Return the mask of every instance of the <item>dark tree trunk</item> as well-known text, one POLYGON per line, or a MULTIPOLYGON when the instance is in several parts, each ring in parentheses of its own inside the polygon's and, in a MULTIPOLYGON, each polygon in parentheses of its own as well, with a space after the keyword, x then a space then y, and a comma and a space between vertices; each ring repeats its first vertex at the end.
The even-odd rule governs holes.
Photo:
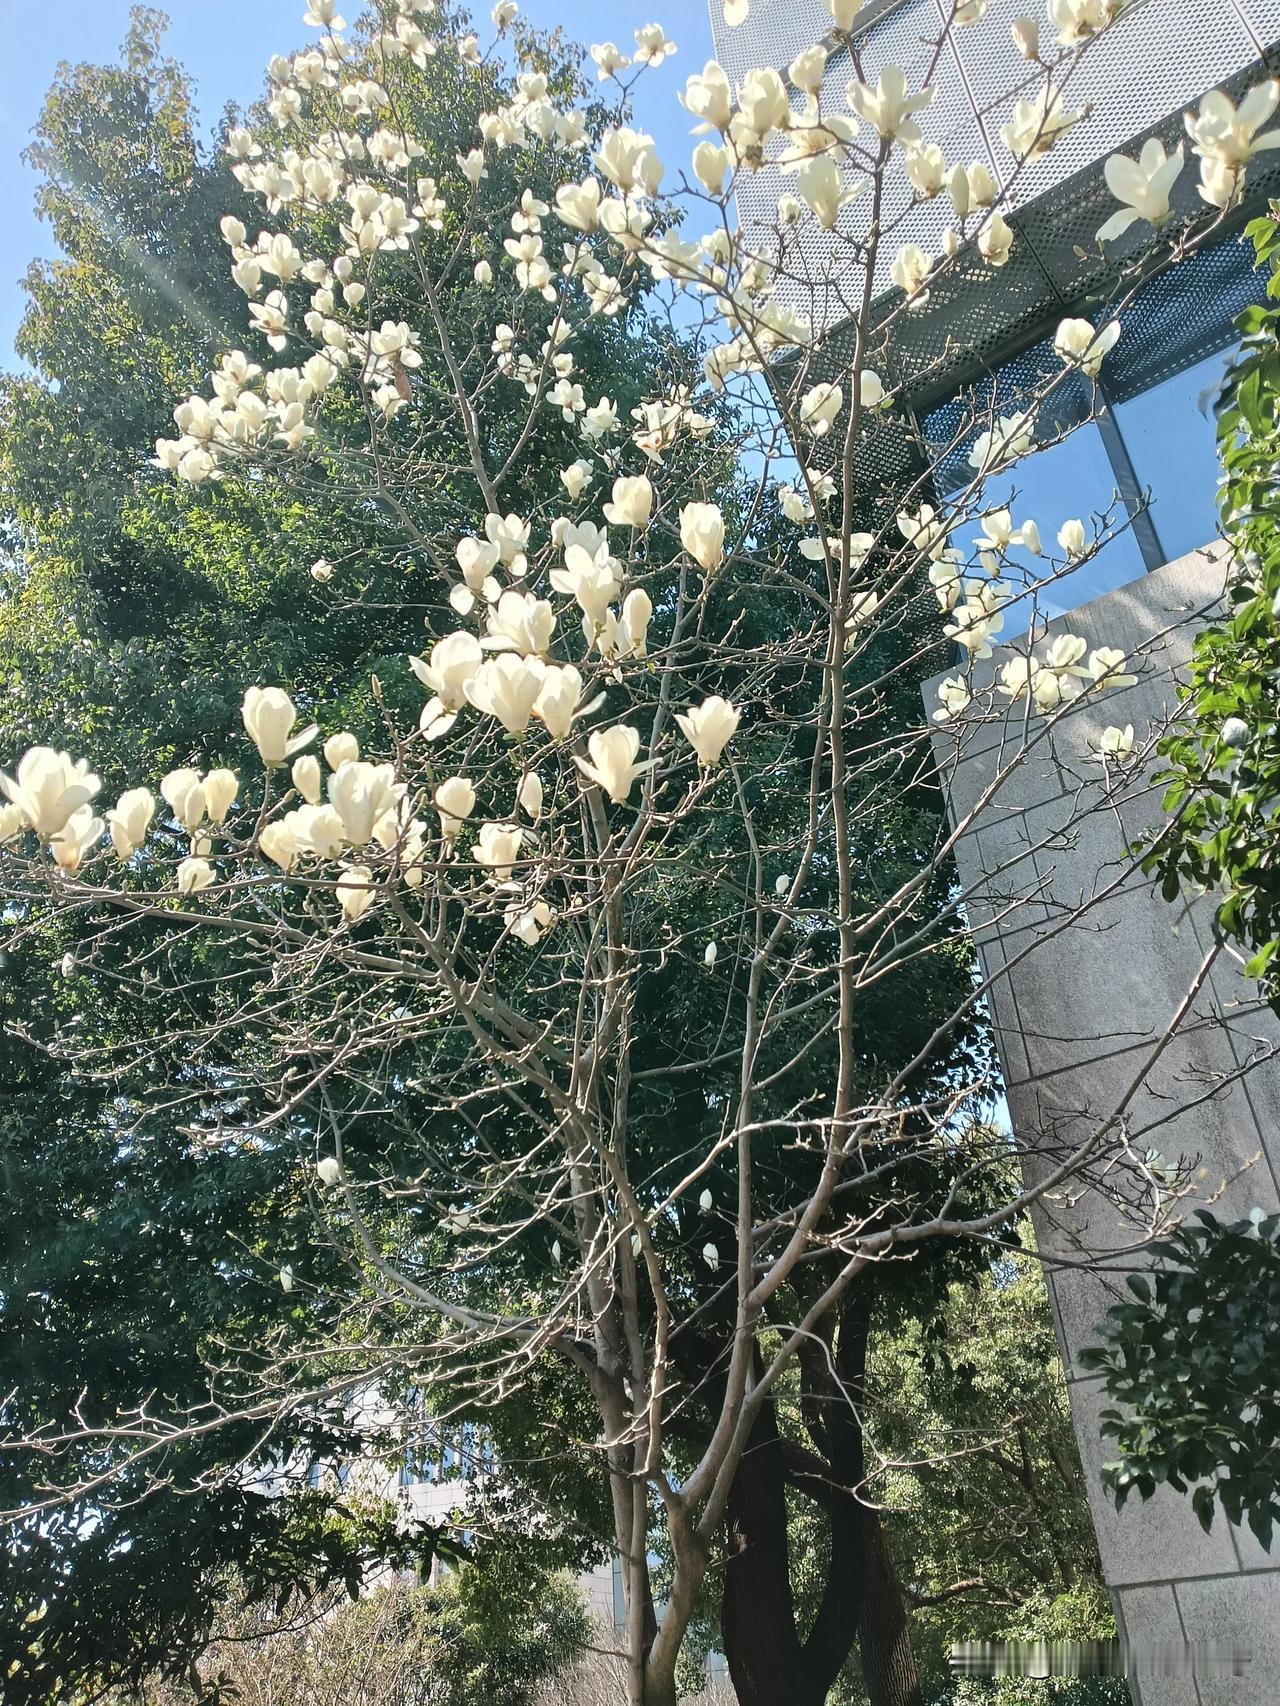
POLYGON ((859 1500, 865 1471, 861 1411, 872 1297, 870 1284, 858 1288, 843 1309, 833 1343, 815 1345, 802 1370, 804 1416, 813 1451, 780 1437, 772 1396, 762 1408, 733 1484, 727 1508, 727 1552, 721 1615, 723 1647, 740 1706, 822 1706, 859 1636, 873 1706, 920 1706, 920 1694, 908 1636, 905 1607, 876 1513, 859 1500), (830 1561, 819 1610, 807 1639, 799 1639, 791 1584, 786 1502, 788 1485, 815 1502, 827 1517, 830 1561))
MULTIPOLYGON (((803 1654, 796 1628, 789 1564, 784 1447, 778 1431, 772 1396, 761 1409, 733 1481, 726 1509, 726 1555, 721 1610, 721 1633, 730 1674, 740 1706, 822 1706, 823 1697, 805 1691, 803 1654)), ((759 1349, 755 1353, 755 1375, 762 1373, 759 1349)))
POLYGON ((859 1630, 861 1667, 871 1706, 923 1706, 920 1687, 910 1643, 906 1609, 894 1566, 883 1536, 878 1515, 873 1509, 864 1509, 866 1572, 862 1617, 859 1630))

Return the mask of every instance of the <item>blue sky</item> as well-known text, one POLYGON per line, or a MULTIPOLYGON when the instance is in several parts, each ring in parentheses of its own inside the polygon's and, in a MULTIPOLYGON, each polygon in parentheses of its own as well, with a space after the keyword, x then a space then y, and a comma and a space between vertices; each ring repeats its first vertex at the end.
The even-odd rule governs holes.
MULTIPOLYGON (((115 58, 126 31, 130 0, 40 0, 39 6, 0 0, 0 19, 8 19, 0 65, 0 227, 9 233, 0 267, 0 365, 13 365, 12 343, 24 308, 20 281, 30 259, 52 253, 51 237, 32 212, 35 178, 19 161, 59 60, 106 62, 115 58)), ((315 34, 302 26, 303 0, 161 0, 171 20, 169 49, 195 76, 203 124, 211 129, 228 99, 244 104, 259 92, 266 62, 274 52, 289 52, 315 34)), ((637 95, 637 117, 654 134, 669 169, 688 161, 690 120, 676 101, 676 89, 713 54, 705 0, 684 0, 639 11, 633 0, 526 0, 522 11, 540 26, 562 25, 570 37, 588 43, 614 39, 626 51, 637 23, 660 21, 680 49, 658 72, 646 72, 637 95)), ((360 0, 352 0, 348 16, 357 14, 360 0)))

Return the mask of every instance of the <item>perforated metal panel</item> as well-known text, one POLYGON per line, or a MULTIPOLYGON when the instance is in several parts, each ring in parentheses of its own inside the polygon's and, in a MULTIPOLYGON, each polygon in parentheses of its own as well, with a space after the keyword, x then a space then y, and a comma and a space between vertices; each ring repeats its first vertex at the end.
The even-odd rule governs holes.
MULTIPOLYGON (((1034 92, 1035 74, 1013 47, 1009 22, 1027 9, 1024 0, 994 0, 976 28, 954 31, 930 76, 936 99, 920 120, 926 139, 939 145, 948 163, 985 159, 1010 194, 1016 238, 1012 258, 996 277, 976 257, 935 285, 929 309, 895 337, 896 379, 923 402, 953 389, 959 374, 1031 339, 1054 313, 1105 285, 1111 272, 1098 253, 1095 231, 1116 206, 1101 180, 1100 161, 1119 148, 1132 154, 1150 133, 1172 145, 1182 133, 1182 112, 1212 86, 1238 93, 1264 73, 1258 57, 1280 37, 1280 0, 1140 0, 1117 26, 1089 45, 1073 70, 1066 105, 1092 111, 1045 157, 1020 174, 999 135, 1017 100, 1034 92)), ((754 65, 772 65, 784 71, 791 58, 830 28, 830 13, 822 0, 757 0, 746 23, 733 31, 723 25, 719 0, 711 0, 713 30, 722 64, 736 77, 754 65)), ((779 297, 812 317, 816 335, 834 335, 860 298, 864 281, 850 252, 806 219, 793 238, 797 264, 780 278, 779 297)), ((868 23, 857 39, 869 80, 890 63, 919 79, 930 61, 947 9, 941 0, 903 0, 867 8, 868 23)), ((912 208, 903 173, 893 170, 887 188, 884 223, 891 229, 872 292, 887 305, 895 298, 888 272, 894 252, 909 241, 936 255, 951 214, 946 197, 912 208)), ((759 241, 774 223, 777 199, 789 186, 776 167, 768 166, 740 181, 737 212, 745 230, 759 241)), ((1251 205, 1280 185, 1280 156, 1259 155, 1249 168, 1251 205)), ((850 64, 844 52, 833 54, 827 71, 832 110, 841 110, 850 64)), ((1184 216, 1204 209, 1195 192, 1196 171, 1188 166, 1175 192, 1174 207, 1184 216)), ((1131 240, 1114 245, 1115 259, 1143 241, 1143 228, 1135 228, 1131 240)), ((847 229, 856 228, 861 210, 856 202, 847 215, 847 229)))

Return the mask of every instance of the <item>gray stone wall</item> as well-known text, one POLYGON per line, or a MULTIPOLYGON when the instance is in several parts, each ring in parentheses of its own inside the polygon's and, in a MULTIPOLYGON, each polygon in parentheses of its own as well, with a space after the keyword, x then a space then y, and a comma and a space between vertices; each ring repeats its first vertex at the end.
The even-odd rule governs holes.
MULTIPOLYGON (((1137 740, 1164 718, 1197 624, 1221 596, 1225 559, 1216 551, 1182 558, 1050 624, 1144 659, 1138 683, 1064 719, 1053 742, 1041 739, 960 840, 958 859, 988 978, 1013 1127, 1031 1146, 1048 1136, 1065 1140, 1114 1108, 1178 1013, 1209 946, 1204 910, 1164 904, 1147 880, 1126 871, 1125 838, 1159 820, 1159 791, 1136 784, 1117 813, 1094 810, 1099 764, 1087 754, 1090 736, 1108 723, 1134 723, 1137 740), (1094 899, 1086 917, 1064 927, 1068 913, 1094 899), (1014 894, 1035 898, 1010 911, 1014 894)), ((1141 1256, 1118 1254, 1132 1234, 1102 1195, 1060 1196, 1035 1217, 1045 1254, 1088 1266, 1049 1267, 1048 1279, 1102 1560, 1122 1628, 1131 1642, 1232 1640, 1252 1652, 1247 1677, 1148 1678, 1138 1682, 1141 1706, 1273 1706, 1280 1697, 1280 1562, 1219 1516, 1206 1537, 1185 1500, 1169 1491, 1117 1513, 1102 1494, 1098 1470, 1107 1453, 1098 1431, 1099 1382, 1081 1374, 1076 1357, 1141 1256)), ((1280 1206, 1280 1064, 1280 1029, 1230 961, 1220 960, 1128 1110, 1134 1147, 1199 1160, 1201 1203, 1212 1196, 1227 1217, 1280 1206)), ((951 768, 950 798, 958 822, 973 808, 1013 742, 1036 730, 1019 707, 956 749, 949 733, 936 736, 937 753, 951 768)))

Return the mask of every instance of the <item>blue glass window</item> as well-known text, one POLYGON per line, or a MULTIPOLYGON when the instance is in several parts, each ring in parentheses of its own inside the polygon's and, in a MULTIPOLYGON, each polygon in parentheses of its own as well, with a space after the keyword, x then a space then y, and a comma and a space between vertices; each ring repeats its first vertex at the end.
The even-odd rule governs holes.
POLYGON ((1213 403, 1229 357, 1220 351, 1114 407, 1115 418, 1140 486, 1152 492, 1151 517, 1166 561, 1188 554, 1219 536, 1216 502, 1218 470, 1213 403))

